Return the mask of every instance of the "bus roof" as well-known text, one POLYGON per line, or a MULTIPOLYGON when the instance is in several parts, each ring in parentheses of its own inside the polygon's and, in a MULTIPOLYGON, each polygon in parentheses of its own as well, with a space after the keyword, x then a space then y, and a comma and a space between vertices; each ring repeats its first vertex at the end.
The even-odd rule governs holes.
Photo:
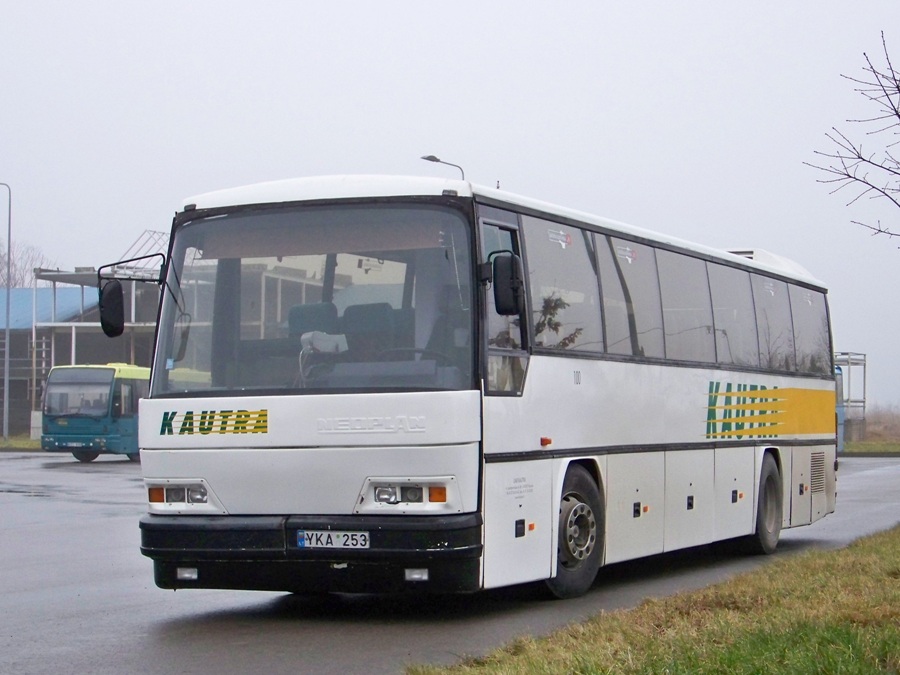
POLYGON ((184 200, 182 210, 216 208, 232 206, 338 199, 451 195, 500 202, 548 215, 576 221, 639 238, 777 274, 824 288, 824 284, 796 262, 760 249, 752 249, 730 252, 705 246, 665 234, 539 200, 457 179, 379 175, 337 175, 298 178, 254 184, 201 194, 184 200))
POLYGON ((433 196, 440 196, 447 191, 455 192, 458 196, 471 197, 473 193, 472 184, 463 181, 425 177, 414 177, 375 175, 347 175, 343 176, 322 176, 291 179, 261 183, 206 193, 184 200, 183 207, 210 208, 248 204, 261 204, 300 201, 374 197, 433 196))
POLYGON ((106 364, 79 364, 54 366, 51 370, 86 369, 114 369, 116 377, 134 379, 149 380, 150 374, 150 368, 123 363, 110 363, 106 364))

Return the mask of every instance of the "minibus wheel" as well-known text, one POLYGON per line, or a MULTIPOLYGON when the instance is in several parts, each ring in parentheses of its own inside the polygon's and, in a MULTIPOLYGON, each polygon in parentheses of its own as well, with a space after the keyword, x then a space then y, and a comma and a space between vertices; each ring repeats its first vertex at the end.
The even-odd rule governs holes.
POLYGON ((80 462, 86 463, 94 461, 98 457, 100 453, 98 452, 76 451, 72 453, 75 458, 80 462))

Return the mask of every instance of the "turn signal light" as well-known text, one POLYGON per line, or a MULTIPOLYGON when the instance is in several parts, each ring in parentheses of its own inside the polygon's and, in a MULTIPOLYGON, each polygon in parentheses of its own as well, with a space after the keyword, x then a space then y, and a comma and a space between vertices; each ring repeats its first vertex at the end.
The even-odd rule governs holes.
POLYGON ((447 500, 447 490, 445 486, 432 486, 428 488, 429 492, 429 501, 437 503, 445 503, 447 500))

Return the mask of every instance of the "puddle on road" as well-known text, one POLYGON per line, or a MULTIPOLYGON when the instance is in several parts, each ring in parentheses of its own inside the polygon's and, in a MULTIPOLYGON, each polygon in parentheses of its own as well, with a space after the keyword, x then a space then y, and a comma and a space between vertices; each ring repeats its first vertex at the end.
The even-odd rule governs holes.
POLYGON ((0 484, 0 494, 10 494, 21 495, 29 497, 36 497, 45 498, 57 493, 58 492, 51 492, 50 488, 42 488, 11 486, 0 484))

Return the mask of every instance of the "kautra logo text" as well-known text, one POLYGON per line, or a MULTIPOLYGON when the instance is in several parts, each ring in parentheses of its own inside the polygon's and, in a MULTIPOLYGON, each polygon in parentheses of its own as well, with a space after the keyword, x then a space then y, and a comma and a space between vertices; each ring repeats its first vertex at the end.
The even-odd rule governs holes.
POLYGON ((161 422, 160 435, 225 434, 268 433, 268 409, 260 410, 221 410, 187 411, 181 414, 177 411, 163 412, 161 422))
POLYGON ((778 423, 777 414, 781 412, 777 386, 770 389, 764 385, 709 381, 706 432, 706 438, 729 438, 740 439, 745 436, 756 438, 773 437, 778 423))

